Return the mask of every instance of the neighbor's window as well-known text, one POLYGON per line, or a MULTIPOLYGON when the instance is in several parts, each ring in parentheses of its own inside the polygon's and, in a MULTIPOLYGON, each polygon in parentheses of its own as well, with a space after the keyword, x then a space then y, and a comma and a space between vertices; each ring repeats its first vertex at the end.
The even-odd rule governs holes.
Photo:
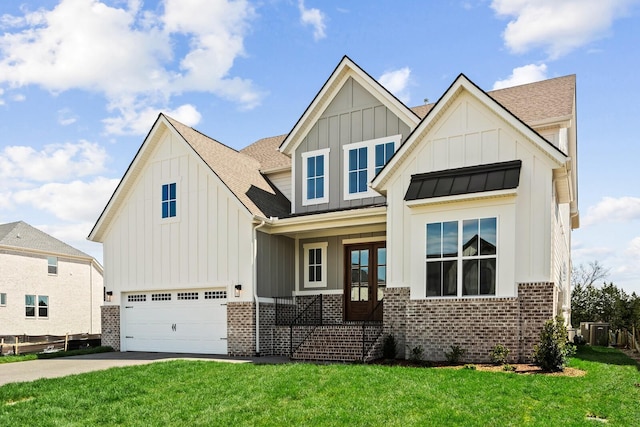
POLYGON ((49 301, 48 296, 38 296, 38 317, 48 317, 48 315, 49 301))
POLYGON ((35 304, 36 306, 36 296, 34 295, 25 295, 25 313, 26 317, 35 317, 36 315, 35 304))
POLYGON ((327 264, 327 254, 328 242, 320 242, 316 243, 303 244, 304 258, 304 287, 327 287, 327 282, 326 272, 327 264))
POLYGON ((427 297, 438 296, 456 296, 495 295, 496 279, 497 245, 497 218, 484 218, 471 220, 430 223, 426 225, 426 293, 427 297))
POLYGON ((167 218, 176 217, 177 214, 176 207, 177 196, 176 191, 176 183, 171 183, 162 185, 162 219, 167 218))
POLYGON ((344 199, 349 200, 367 197, 374 197, 379 195, 369 187, 370 183, 386 164, 394 153, 396 147, 399 146, 401 135, 386 137, 349 144, 343 146, 344 154, 345 158, 344 163, 344 199))
POLYGON ((0 306, 5 306, 6 304, 6 293, 0 293, 0 306))
POLYGON ((328 160, 329 149, 324 149, 305 153, 302 154, 302 174, 303 178, 302 187, 302 204, 307 205, 325 203, 329 201, 328 189, 329 179, 328 160))
POLYGON ((53 275, 57 275, 58 269, 58 259, 57 257, 49 256, 48 258, 47 256, 48 266, 48 274, 53 275))

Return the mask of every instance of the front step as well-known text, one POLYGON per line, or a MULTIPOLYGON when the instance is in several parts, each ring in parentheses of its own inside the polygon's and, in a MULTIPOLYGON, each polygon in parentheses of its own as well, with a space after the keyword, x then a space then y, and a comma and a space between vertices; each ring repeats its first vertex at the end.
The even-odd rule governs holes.
MULTIPOLYGON (((335 361, 348 362, 363 361, 363 324, 344 324, 342 325, 328 325, 318 326, 294 352, 291 359, 314 361, 335 361)), ((364 326, 365 341, 365 349, 368 353, 364 358, 365 362, 379 357, 380 345, 382 333, 382 324, 372 324, 364 326)))

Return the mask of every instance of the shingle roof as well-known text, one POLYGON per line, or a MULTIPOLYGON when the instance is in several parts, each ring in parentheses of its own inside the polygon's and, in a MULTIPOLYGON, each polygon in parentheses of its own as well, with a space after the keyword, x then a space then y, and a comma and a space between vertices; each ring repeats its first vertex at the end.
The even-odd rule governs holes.
POLYGON ((265 171, 287 168, 291 167, 291 159, 286 155, 280 152, 278 148, 283 142, 287 135, 282 135, 261 139, 246 147, 240 151, 240 152, 249 156, 257 160, 260 164, 260 170, 265 171))
MULTIPOLYGON (((576 79, 575 74, 527 84, 486 92, 496 101, 529 126, 533 126, 538 122, 565 117, 573 114, 576 79)), ((419 117, 424 118, 435 104, 428 104, 411 108, 419 117)))
POLYGON ((410 184, 407 190, 404 200, 409 201, 448 196, 518 188, 519 178, 522 161, 520 160, 451 169, 427 173, 412 175, 410 184))
POLYGON ((22 221, 12 223, 0 224, 0 246, 4 246, 41 251, 59 255, 67 255, 92 259, 91 256, 37 229, 22 221))
POLYGON ((164 116, 175 129, 240 201, 252 214, 265 217, 284 217, 290 213, 290 202, 265 176, 260 173, 260 162, 254 158, 233 149, 165 115, 164 116))

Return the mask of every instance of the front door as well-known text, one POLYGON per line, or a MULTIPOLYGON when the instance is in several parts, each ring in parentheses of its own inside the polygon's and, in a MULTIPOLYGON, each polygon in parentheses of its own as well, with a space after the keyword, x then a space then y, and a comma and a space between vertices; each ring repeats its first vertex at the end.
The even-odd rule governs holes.
POLYGON ((386 242, 380 242, 345 246, 345 319, 350 321, 367 320, 382 320, 382 307, 377 307, 378 302, 382 300, 384 289, 386 285, 386 242))

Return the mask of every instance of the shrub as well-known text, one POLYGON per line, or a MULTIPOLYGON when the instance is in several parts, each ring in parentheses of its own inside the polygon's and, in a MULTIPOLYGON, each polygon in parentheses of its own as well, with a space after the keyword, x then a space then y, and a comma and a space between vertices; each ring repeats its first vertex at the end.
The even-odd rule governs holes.
POLYGON ((562 371, 566 365, 568 359, 574 352, 574 348, 567 340, 567 330, 562 316, 559 316, 554 319, 550 319, 546 321, 540 334, 539 344, 534 347, 534 362, 544 370, 553 372, 562 371))
POLYGON ((574 344, 579 346, 584 345, 586 344, 586 340, 584 336, 580 335, 575 335, 573 339, 574 344))
POLYGON ((397 343, 393 334, 387 334, 384 339, 383 344, 383 357, 386 359, 395 359, 397 352, 397 343))
POLYGON ((463 368, 466 369, 471 370, 475 370, 477 369, 476 365, 472 364, 465 364, 463 368))
POLYGON ((516 368, 513 366, 509 364, 504 364, 502 370, 508 372, 514 372, 516 368))
POLYGON ((421 362, 423 358, 423 355, 424 351, 422 346, 419 345, 411 349, 409 360, 413 362, 421 362))
POLYGON ((490 359, 493 363, 497 365, 501 365, 507 363, 508 357, 510 351, 507 347, 500 344, 496 344, 493 348, 490 353, 490 359))
POLYGON ((460 363, 460 362, 466 353, 466 350, 462 349, 459 345, 452 345, 451 348, 451 352, 445 352, 445 357, 447 361, 451 364, 456 364, 460 363))

